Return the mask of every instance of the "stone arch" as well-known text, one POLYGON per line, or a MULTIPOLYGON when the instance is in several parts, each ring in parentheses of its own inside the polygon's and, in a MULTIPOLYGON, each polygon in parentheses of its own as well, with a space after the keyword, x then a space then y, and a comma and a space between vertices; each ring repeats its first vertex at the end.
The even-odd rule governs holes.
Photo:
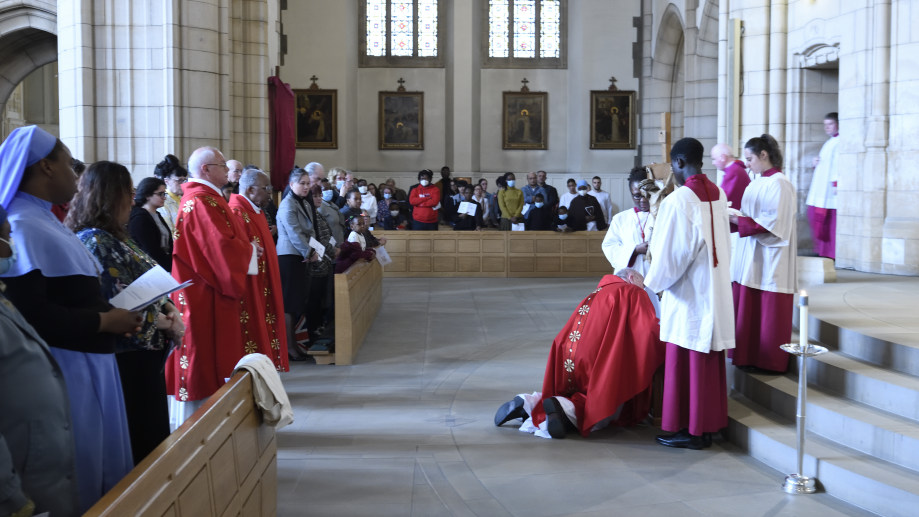
MULTIPOLYGON (((647 86, 643 87, 642 110, 643 111, 641 163, 661 162, 660 146, 654 144, 658 141, 661 113, 671 112, 671 136, 674 141, 683 136, 683 94, 684 90, 683 69, 684 39, 684 25, 680 12, 674 4, 670 3, 666 8, 655 31, 651 32, 653 41, 650 75, 647 81, 647 86)), ((643 3, 646 14, 652 3, 647 1, 643 3)))
POLYGON ((17 85, 33 71, 58 59, 57 42, 57 22, 56 1, 0 1, 0 105, 4 104, 17 85))
MULTIPOLYGON (((698 29, 687 26, 683 67, 685 71, 684 110, 684 136, 691 136, 700 140, 707 148, 717 143, 718 81, 718 30, 719 0, 706 0, 697 17, 693 16, 692 21, 698 20, 698 29)), ((687 12, 687 21, 691 18, 687 12)))

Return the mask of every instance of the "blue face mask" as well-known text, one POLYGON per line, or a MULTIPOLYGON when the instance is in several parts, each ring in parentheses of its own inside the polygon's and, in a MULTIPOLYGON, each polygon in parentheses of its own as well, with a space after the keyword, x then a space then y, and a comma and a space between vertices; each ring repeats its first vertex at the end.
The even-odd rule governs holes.
POLYGON ((343 180, 337 180, 336 183, 336 188, 340 191, 343 187, 345 183, 345 181, 343 180))
POLYGON ((568 214, 559 214, 558 217, 561 220, 566 220, 568 216, 568 214))
POLYGON ((384 199, 389 199, 393 196, 389 193, 384 193, 383 195, 384 199))
POLYGON ((506 182, 508 187, 512 189, 515 185, 515 180, 507 180, 506 182))
POLYGON ((1 241, 5 243, 10 247, 11 251, 11 257, 0 257, 0 275, 7 273, 11 269, 13 265, 16 261, 16 254, 12 239, 7 240, 0 238, 0 242, 1 241))
POLYGON ((330 190, 326 190, 322 191, 322 199, 327 202, 331 201, 333 199, 334 191, 330 190))
POLYGON ((536 208, 540 208, 544 206, 544 203, 542 202, 535 202, 534 204, 536 208))

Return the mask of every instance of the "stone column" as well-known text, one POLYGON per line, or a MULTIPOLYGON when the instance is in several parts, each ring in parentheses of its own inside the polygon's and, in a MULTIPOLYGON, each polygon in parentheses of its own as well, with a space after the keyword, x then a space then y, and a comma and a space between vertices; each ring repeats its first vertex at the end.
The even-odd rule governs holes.
POLYGON ((481 131, 481 94, 481 38, 471 36, 488 30, 483 21, 483 1, 474 1, 452 2, 448 3, 449 21, 441 26, 447 26, 445 98, 447 118, 445 163, 452 164, 455 176, 467 175, 471 172, 476 174, 480 169, 481 131))

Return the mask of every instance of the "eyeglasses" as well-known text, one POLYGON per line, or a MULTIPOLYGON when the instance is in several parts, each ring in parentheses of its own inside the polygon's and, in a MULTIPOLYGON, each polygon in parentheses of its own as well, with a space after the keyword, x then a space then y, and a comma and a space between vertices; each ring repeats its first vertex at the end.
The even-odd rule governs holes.
POLYGON ((163 192, 156 192, 153 194, 164 198, 165 198, 167 194, 164 190, 163 192))

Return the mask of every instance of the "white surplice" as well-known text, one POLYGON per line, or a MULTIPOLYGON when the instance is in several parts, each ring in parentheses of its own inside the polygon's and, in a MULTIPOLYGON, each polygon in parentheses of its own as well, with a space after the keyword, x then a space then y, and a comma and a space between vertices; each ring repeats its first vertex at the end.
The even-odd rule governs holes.
POLYGON ((604 217, 605 223, 610 224, 613 214, 614 208, 611 202, 609 193, 605 191, 597 191, 591 188, 587 193, 597 199, 601 207, 604 217))
POLYGON ((661 340, 688 349, 704 353, 734 348, 734 314, 730 274, 731 254, 726 196, 719 187, 719 199, 711 203, 700 200, 690 188, 684 186, 677 189, 663 200, 660 206, 650 244, 651 262, 645 281, 646 286, 656 292, 663 292, 661 303, 661 340), (717 250, 718 266, 713 268, 713 242, 717 250), (714 235, 712 235, 712 218, 714 214, 714 235))
POLYGON ((835 135, 824 143, 819 154, 819 162, 815 169, 806 201, 806 205, 829 209, 836 209, 836 188, 832 184, 838 180, 837 160, 839 137, 835 135))
MULTIPOLYGON (((650 239, 654 218, 650 216, 649 212, 636 211, 635 209, 628 209, 617 214, 613 217, 602 244, 602 250, 615 272, 627 267, 636 246, 650 239)), ((634 263, 631 267, 643 275, 647 275, 648 267, 645 254, 637 254, 634 263)))
POLYGON ((770 231, 738 239, 735 247, 732 268, 732 280, 744 286, 770 292, 785 293, 794 293, 796 289, 796 257, 797 253, 796 212, 797 205, 795 188, 783 173, 778 172, 768 177, 760 176, 753 180, 745 191, 742 202, 743 213, 770 231))

